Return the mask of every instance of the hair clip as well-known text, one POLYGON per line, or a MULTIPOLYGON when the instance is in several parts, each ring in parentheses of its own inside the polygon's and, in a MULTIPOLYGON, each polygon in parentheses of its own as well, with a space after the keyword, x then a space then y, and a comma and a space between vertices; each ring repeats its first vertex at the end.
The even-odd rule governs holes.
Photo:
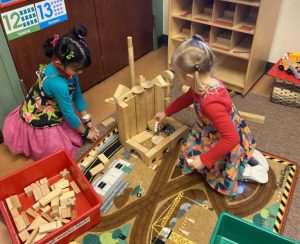
POLYGON ((196 71, 200 72, 200 64, 197 64, 194 66, 196 71))
POLYGON ((201 41, 203 41, 199 35, 195 34, 194 34, 192 38, 195 40, 203 42, 201 41))
POLYGON ((71 51, 67 53, 69 54, 66 55, 66 59, 69 60, 70 60, 75 57, 74 52, 75 51, 71 51))
POLYGON ((53 38, 54 39, 50 42, 52 46, 54 49, 54 47, 59 39, 59 35, 58 34, 54 34, 53 38))

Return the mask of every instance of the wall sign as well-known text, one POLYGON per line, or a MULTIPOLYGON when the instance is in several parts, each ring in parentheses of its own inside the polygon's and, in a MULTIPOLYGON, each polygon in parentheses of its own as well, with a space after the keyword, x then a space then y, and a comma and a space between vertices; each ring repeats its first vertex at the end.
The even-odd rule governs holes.
POLYGON ((31 4, 23 7, 12 10, 1 14, 3 24, 8 40, 12 40, 31 33, 39 30, 59 23, 64 21, 68 19, 64 0, 46 0, 35 4, 31 4))
POLYGON ((37 15, 35 9, 34 4, 32 4, 23 7, 6 12, 1 14, 2 21, 9 41, 10 40, 11 40, 31 33, 40 30, 40 27, 38 21, 37 15))
POLYGON ((0 0, 0 8, 3 8, 11 5, 25 1, 27 0, 0 0))
POLYGON ((64 0, 47 0, 35 4, 38 17, 41 29, 46 28, 53 25, 64 21, 68 19, 68 18, 65 5, 64 0))

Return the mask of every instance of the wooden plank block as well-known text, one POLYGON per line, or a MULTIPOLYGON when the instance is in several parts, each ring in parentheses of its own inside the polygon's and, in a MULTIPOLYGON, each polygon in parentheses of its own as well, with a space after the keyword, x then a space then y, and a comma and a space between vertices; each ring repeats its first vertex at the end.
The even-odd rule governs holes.
POLYGON ((25 242, 29 236, 29 232, 25 229, 18 234, 18 235, 22 242, 25 242))
POLYGON ((126 140, 130 138, 130 122, 128 114, 129 113, 129 109, 127 104, 123 102, 124 103, 116 104, 116 106, 117 120, 119 136, 120 140, 123 145, 125 145, 126 140))
POLYGON ((28 231, 36 229, 38 229, 40 225, 47 223, 49 223, 39 215, 31 222, 31 223, 27 228, 28 231))
POLYGON ((26 244, 31 244, 35 241, 34 240, 38 233, 38 229, 34 229, 27 239, 25 243, 26 244))
POLYGON ((104 165, 102 164, 98 164, 98 165, 89 170, 90 174, 93 176, 99 173, 104 170, 104 165))
POLYGON ((125 101, 128 106, 128 115, 127 113, 129 124, 126 126, 128 130, 129 128, 129 138, 137 134, 137 118, 136 101, 136 95, 134 95, 134 96, 126 100, 125 101))
POLYGON ((140 133, 132 137, 131 136, 131 140, 133 140, 138 143, 140 144, 148 139, 150 139, 153 135, 153 134, 147 131, 144 131, 140 133))
POLYGON ((10 210, 14 208, 14 206, 13 201, 11 197, 7 197, 5 200, 8 208, 10 210))
POLYGON ((10 212, 13 218, 19 216, 17 215, 21 215, 20 214, 17 208, 13 207, 15 208, 10 209, 10 212))
POLYGON ((62 179, 64 180, 55 183, 54 185, 55 189, 61 189, 69 187, 69 181, 66 179, 62 179))
POLYGON ((72 189, 72 191, 68 191, 68 192, 62 194, 59 198, 61 200, 68 199, 74 197, 75 197, 75 193, 72 189))
POLYGON ((26 227, 30 225, 30 222, 27 215, 25 211, 24 210, 21 214, 26 225, 26 227))
POLYGON ((40 181, 39 179, 39 183, 42 185, 45 184, 49 185, 48 180, 45 176, 44 179, 43 177, 40 181))
POLYGON ((68 179, 70 177, 70 173, 68 169, 67 171, 66 167, 64 170, 60 172, 60 176, 65 179, 68 179))
POLYGON ((40 189, 42 193, 42 196, 46 196, 49 192, 50 194, 50 190, 48 186, 48 183, 43 183, 42 185, 41 183, 40 189))
POLYGON ((40 202, 42 206, 45 206, 46 205, 54 199, 62 194, 61 189, 55 189, 47 195, 38 201, 40 202))
POLYGON ((109 160, 103 153, 97 156, 99 159, 104 165, 108 163, 109 161, 109 160))
POLYGON ((70 184, 70 185, 74 191, 76 195, 77 194, 80 193, 80 190, 78 186, 75 181, 71 181, 70 184))
POLYGON ((149 105, 147 104, 146 103, 146 99, 145 92, 142 92, 142 93, 135 95, 136 113, 136 114, 135 118, 137 127, 137 131, 133 136, 141 132, 146 130, 147 124, 146 118, 147 118, 146 110, 145 108, 149 105))
POLYGON ((21 205, 18 195, 13 195, 12 198, 13 203, 16 208, 19 209, 21 208, 21 205))
POLYGON ((31 208, 30 208, 26 210, 26 213, 34 218, 36 218, 39 214, 31 208))
POLYGON ((46 212, 42 212, 41 215, 45 220, 49 222, 53 222, 54 221, 53 218, 50 217, 46 212))
POLYGON ((34 187, 33 190, 33 194, 36 201, 39 201, 43 196, 42 192, 40 188, 41 187, 34 187))
POLYGON ((33 190, 31 185, 26 187, 25 186, 24 191, 25 193, 27 197, 28 197, 32 196, 33 192, 31 191, 33 190))
POLYGON ((155 106, 154 110, 155 114, 159 112, 164 111, 165 107, 165 103, 164 98, 165 98, 164 96, 165 92, 163 87, 157 84, 154 84, 155 93, 155 97, 154 106, 155 106))
POLYGON ((14 218, 14 222, 16 227, 18 231, 19 232, 23 231, 27 227, 25 222, 22 216, 23 215, 18 215, 18 216, 14 218))
POLYGON ((109 117, 109 118, 101 122, 102 125, 106 128, 107 128, 114 124, 116 121, 113 117, 109 117))
POLYGON ((243 119, 248 120, 246 121, 250 121, 261 124, 264 124, 265 116, 255 114, 239 111, 239 113, 243 119))
POLYGON ((48 233, 53 231, 56 230, 57 226, 57 224, 55 220, 54 222, 42 224, 39 228, 39 233, 48 233))
POLYGON ((152 88, 145 89, 145 99, 147 106, 145 107, 146 111, 146 122, 147 122, 154 118, 155 115, 154 110, 154 105, 155 107, 154 100, 154 86, 150 87, 152 88))

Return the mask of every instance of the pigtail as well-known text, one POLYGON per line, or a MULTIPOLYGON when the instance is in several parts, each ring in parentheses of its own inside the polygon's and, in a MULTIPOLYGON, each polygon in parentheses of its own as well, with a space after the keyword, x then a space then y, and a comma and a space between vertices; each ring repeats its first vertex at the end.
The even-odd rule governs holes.
POLYGON ((51 58, 54 54, 54 48, 52 44, 52 43, 54 39, 54 37, 50 37, 52 38, 49 38, 45 41, 43 46, 44 50, 44 54, 48 57, 51 58))
POLYGON ((78 41, 84 40, 82 41, 84 41, 86 36, 87 36, 88 33, 86 28, 85 27, 81 25, 82 26, 77 27, 79 28, 73 27, 72 31, 72 35, 73 35, 75 40, 78 41))

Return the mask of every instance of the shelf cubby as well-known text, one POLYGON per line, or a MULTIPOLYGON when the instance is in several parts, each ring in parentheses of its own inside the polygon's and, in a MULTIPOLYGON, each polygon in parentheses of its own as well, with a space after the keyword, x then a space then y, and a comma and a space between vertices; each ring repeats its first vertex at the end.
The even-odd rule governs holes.
POLYGON ((260 5, 260 0, 220 0, 226 2, 230 2, 234 3, 241 4, 249 6, 259 7, 260 5))
POLYGON ((198 23, 192 23, 191 30, 191 36, 193 36, 195 34, 200 34, 204 39, 206 43, 209 43, 211 28, 211 26, 198 23))
POLYGON ((192 8, 193 0, 176 0, 174 3, 174 7, 173 16, 176 16, 186 18, 191 18, 192 16, 192 8))
POLYGON ((213 5, 214 1, 212 0, 194 0, 193 5, 192 18, 199 21, 203 21, 210 22, 212 21, 213 5))
POLYGON ((253 40, 253 36, 248 34, 237 32, 233 32, 232 44, 232 48, 231 52, 236 55, 243 58, 248 59, 251 52, 251 49, 253 40))
POLYGON ((250 6, 238 4, 237 7, 235 23, 234 24, 236 28, 242 30, 252 32, 254 32, 256 24, 258 13, 258 9, 259 8, 250 6))
POLYGON ((213 15, 213 23, 220 25, 231 27, 233 27, 234 20, 236 11, 236 4, 234 3, 217 0, 214 4, 213 15))
POLYGON ((174 29, 172 29, 172 39, 175 40, 180 41, 184 41, 190 38, 191 36, 191 22, 190 22, 186 20, 179 19, 175 17, 174 16, 172 20, 174 23, 174 29))
POLYGON ((210 35, 210 39, 209 44, 212 48, 224 51, 230 51, 231 47, 232 33, 233 32, 229 30, 216 27, 212 27, 212 29, 210 35))

